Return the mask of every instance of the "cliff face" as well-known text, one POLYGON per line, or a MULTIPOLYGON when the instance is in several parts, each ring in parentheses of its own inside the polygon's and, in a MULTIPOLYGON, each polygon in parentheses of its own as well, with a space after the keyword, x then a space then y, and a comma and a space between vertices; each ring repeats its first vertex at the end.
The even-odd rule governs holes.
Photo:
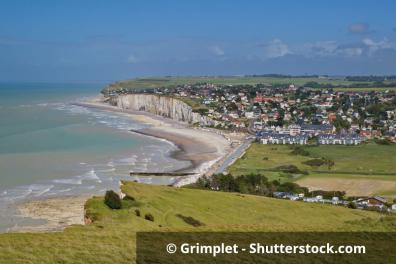
POLYGON ((188 105, 180 100, 173 98, 165 96, 156 95, 148 94, 129 94, 127 95, 118 95, 110 99, 111 104, 118 107, 122 109, 128 109, 136 111, 144 111, 148 112, 165 117, 170 118, 177 121, 186 122, 190 124, 197 123, 204 125, 213 125, 213 121, 209 118, 198 113, 192 111, 192 107, 188 105))

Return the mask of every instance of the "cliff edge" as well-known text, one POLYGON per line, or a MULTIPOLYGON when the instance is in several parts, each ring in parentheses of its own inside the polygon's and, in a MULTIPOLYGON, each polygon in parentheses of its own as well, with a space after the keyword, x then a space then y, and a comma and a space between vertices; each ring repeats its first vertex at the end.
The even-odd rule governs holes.
POLYGON ((182 101, 176 98, 165 96, 150 94, 128 94, 122 95, 123 94, 110 97, 109 101, 111 105, 119 107, 120 109, 138 111, 143 111, 148 112, 165 117, 181 122, 184 122, 190 124, 195 124, 197 123, 203 126, 208 126, 213 125, 214 121, 209 118, 193 111, 192 107, 188 105, 182 101))

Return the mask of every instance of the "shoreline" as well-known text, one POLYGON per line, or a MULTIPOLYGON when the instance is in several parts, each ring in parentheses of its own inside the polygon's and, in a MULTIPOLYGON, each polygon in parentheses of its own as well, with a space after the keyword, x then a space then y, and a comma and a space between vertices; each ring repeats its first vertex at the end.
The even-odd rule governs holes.
MULTIPOLYGON (((75 105, 90 108, 95 108, 106 111, 122 113, 134 120, 149 126, 145 128, 136 130, 131 130, 130 132, 153 138, 164 140, 176 146, 178 150, 171 153, 169 156, 175 159, 185 161, 190 161, 191 165, 181 169, 169 171, 175 173, 180 172, 192 174, 187 176, 178 176, 171 186, 178 187, 193 183, 200 177, 204 175, 212 175, 246 140, 246 135, 240 133, 224 132, 207 128, 194 128, 185 123, 180 122, 150 113, 139 111, 132 111, 124 110, 101 101, 97 97, 89 101, 73 103, 75 105)), ((38 225, 27 225, 10 229, 10 232, 47 232, 62 231, 68 226, 74 224, 84 224, 84 209, 85 202, 93 195, 80 195, 72 197, 66 196, 59 196, 50 198, 26 201, 16 205, 21 217, 35 221, 45 221, 45 223, 38 225)))
POLYGON ((95 108, 107 111, 125 113, 135 120, 149 125, 149 127, 130 131, 143 135, 165 140, 176 146, 179 150, 170 155, 179 160, 188 160, 193 164, 186 168, 174 172, 184 172, 190 170, 197 174, 185 177, 179 177, 171 186, 180 187, 193 183, 200 177, 206 174, 210 175, 216 172, 229 157, 243 144, 248 142, 248 135, 243 133, 222 131, 209 128, 200 128, 192 127, 188 124, 177 121, 147 112, 121 109, 104 102, 102 98, 97 97, 88 101, 77 103, 76 105, 95 108))

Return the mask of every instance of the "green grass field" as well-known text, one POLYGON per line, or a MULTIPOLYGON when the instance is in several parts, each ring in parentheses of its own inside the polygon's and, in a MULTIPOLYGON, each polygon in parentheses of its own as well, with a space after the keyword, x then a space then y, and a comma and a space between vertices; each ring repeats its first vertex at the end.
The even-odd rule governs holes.
POLYGON ((291 154, 292 148, 286 145, 266 145, 255 143, 247 150, 245 155, 231 166, 228 171, 233 174, 238 175, 249 173, 256 173, 272 169, 282 165, 295 165, 304 171, 314 171, 339 174, 349 174, 378 175, 385 174, 396 175, 396 145, 380 145, 373 143, 362 144, 357 146, 330 145, 312 146, 302 147, 309 152, 309 156, 295 155, 291 154), (302 163, 315 158, 322 158, 322 157, 333 160, 335 164, 330 169, 326 166, 312 167, 302 163))
POLYGON ((356 88, 334 88, 335 91, 348 92, 366 92, 375 91, 382 92, 387 90, 392 91, 396 90, 396 87, 376 87, 364 88, 358 87, 356 88))
POLYGON ((184 77, 155 77, 139 78, 128 80, 119 81, 111 85, 112 87, 117 88, 121 87, 133 89, 139 89, 152 88, 165 87, 184 84, 193 84, 203 82, 215 84, 233 85, 242 84, 248 84, 252 85, 259 84, 265 84, 269 85, 280 84, 288 84, 303 85, 308 82, 326 83, 330 83, 334 85, 349 85, 359 82, 353 82, 340 79, 330 78, 332 79, 316 78, 288 78, 284 77, 280 78, 272 77, 254 77, 232 76, 225 76, 195 77, 191 76, 191 77, 186 76, 184 77))
POLYGON ((367 195, 384 193, 391 194, 396 197, 396 151, 396 145, 378 145, 374 143, 369 143, 356 146, 338 146, 334 145, 308 146, 303 148, 309 152, 309 156, 293 155, 291 147, 284 145, 265 145, 254 143, 247 151, 245 155, 228 168, 228 172, 234 175, 239 175, 253 173, 260 173, 265 175, 272 180, 276 179, 282 181, 295 181, 304 185, 315 187, 321 187, 325 189, 333 188, 333 190, 347 190, 354 194, 367 195), (303 163, 316 158, 325 158, 334 161, 334 165, 330 168, 326 165, 318 167, 312 167, 303 163), (302 171, 308 172, 308 175, 287 173, 276 171, 276 167, 284 165, 295 165, 302 171), (345 180, 343 185, 339 179, 343 179, 348 180, 351 187, 354 182, 349 181, 360 180, 356 187, 349 189, 345 180), (362 193, 358 192, 353 188, 361 188, 362 193), (311 183, 308 179, 312 179, 311 183), (331 184, 336 182, 339 184, 331 184))
POLYGON ((86 205, 87 213, 96 219, 95 223, 85 226, 71 226, 63 232, 51 233, 24 234, 12 233, 0 235, 0 263, 135 263, 136 231, 396 231, 395 216, 385 216, 377 213, 327 205, 302 203, 256 196, 181 188, 146 185, 135 183, 126 183, 122 188, 125 193, 135 198, 134 202, 125 202, 126 208, 119 210, 111 210, 103 204, 103 197, 96 197, 89 200, 86 205), (196 219, 205 225, 200 227, 194 227, 181 219, 178 214, 196 219), (149 221, 135 215, 135 209, 139 209, 143 215, 150 212, 154 217, 154 222, 149 221))

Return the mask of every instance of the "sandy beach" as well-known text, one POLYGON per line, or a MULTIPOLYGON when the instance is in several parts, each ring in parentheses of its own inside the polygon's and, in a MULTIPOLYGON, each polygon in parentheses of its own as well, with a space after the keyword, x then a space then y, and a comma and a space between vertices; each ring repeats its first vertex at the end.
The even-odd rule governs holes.
POLYGON ((70 197, 60 197, 30 201, 18 204, 17 208, 22 216, 28 218, 35 220, 46 220, 41 224, 36 224, 20 226, 16 226, 9 231, 14 232, 46 232, 61 231, 68 226, 75 224, 84 224, 84 205, 89 196, 74 196, 70 197))
MULTIPOLYGON (((178 177, 172 186, 180 187, 194 182, 203 175, 210 175, 215 172, 230 155, 245 141, 247 135, 239 133, 232 133, 225 131, 220 131, 211 129, 191 127, 187 124, 145 112, 124 110, 103 102, 103 98, 99 96, 88 101, 83 102, 76 104, 85 107, 91 107, 107 111, 120 112, 126 114, 132 119, 149 126, 146 128, 130 132, 163 139, 175 144, 179 149, 171 154, 174 159, 191 161, 191 165, 179 171, 194 173, 188 176, 178 177)), ((30 201, 17 205, 21 216, 32 219, 40 219, 45 220, 44 224, 20 227, 16 227, 10 231, 19 232, 28 232, 59 231, 72 224, 84 224, 84 207, 85 201, 90 197, 84 196, 76 197, 60 197, 42 200, 30 201)))

